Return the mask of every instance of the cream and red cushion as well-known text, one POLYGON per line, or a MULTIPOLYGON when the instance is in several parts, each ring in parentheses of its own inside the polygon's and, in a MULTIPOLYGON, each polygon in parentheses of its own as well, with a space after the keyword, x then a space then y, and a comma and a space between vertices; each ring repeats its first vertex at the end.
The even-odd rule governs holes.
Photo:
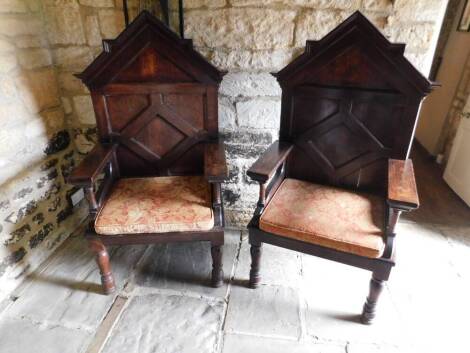
POLYGON ((287 178, 282 183, 265 209, 260 219, 259 228, 267 232, 342 251, 372 258, 380 257, 384 249, 383 233, 384 211, 384 200, 379 197, 363 193, 358 193, 345 190, 287 178))
POLYGON ((169 177, 131 178, 118 180, 114 186, 109 197, 97 217, 95 223, 95 232, 104 235, 146 233, 157 233, 183 231, 201 231, 213 228, 214 220, 211 204, 211 195, 209 183, 202 177, 198 176, 173 176, 169 177))

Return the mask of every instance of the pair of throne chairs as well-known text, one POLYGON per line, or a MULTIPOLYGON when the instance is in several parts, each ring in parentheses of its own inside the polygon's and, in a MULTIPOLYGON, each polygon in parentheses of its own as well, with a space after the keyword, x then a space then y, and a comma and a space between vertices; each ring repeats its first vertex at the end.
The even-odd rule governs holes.
MULTIPOLYGON (((412 164, 408 158, 420 103, 435 85, 421 75, 403 56, 405 44, 392 44, 358 11, 319 41, 308 41, 304 53, 275 75, 282 89, 281 122, 279 140, 271 145, 246 173, 260 185, 259 200, 253 217, 248 226, 252 260, 249 285, 254 288, 260 283, 261 244, 266 243, 340 262, 371 271, 370 291, 363 309, 362 322, 370 323, 374 316, 377 299, 394 263, 395 227, 402 211, 411 211, 419 206, 412 164)), ((150 14, 144 12, 114 40, 104 40, 104 51, 78 76, 90 90, 97 122, 99 143, 69 177, 69 182, 84 188, 89 205, 89 226, 85 236, 97 258, 105 294, 115 290, 107 249, 107 245, 122 244, 204 241, 210 242, 213 263, 211 283, 215 288, 223 283, 222 250, 224 242, 224 218, 221 185, 228 177, 223 138, 218 134, 218 87, 225 73, 218 70, 193 49, 191 41, 180 38, 150 14)))

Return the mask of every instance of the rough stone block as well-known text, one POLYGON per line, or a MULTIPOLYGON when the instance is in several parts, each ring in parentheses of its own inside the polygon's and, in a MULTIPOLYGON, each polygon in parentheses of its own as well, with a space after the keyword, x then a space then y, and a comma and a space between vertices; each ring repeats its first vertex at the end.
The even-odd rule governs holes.
POLYGON ((433 37, 434 29, 433 24, 429 23, 419 23, 411 24, 399 23, 395 23, 395 19, 390 19, 389 27, 390 41, 395 42, 407 43, 409 48, 414 48, 427 49, 430 45, 433 37))
POLYGON ((16 87, 24 103, 29 110, 34 113, 38 112, 46 108, 50 108, 60 104, 58 89, 53 69, 47 69, 39 71, 32 71, 20 76, 15 80, 16 87))
POLYGON ((225 238, 226 242, 223 249, 223 267, 225 280, 223 286, 216 289, 210 287, 210 282, 212 266, 212 261, 209 242, 174 243, 157 245, 154 246, 151 253, 145 258, 139 272, 136 276, 136 285, 146 287, 180 291, 184 293, 191 293, 211 297, 224 298, 227 293, 227 278, 231 275, 236 255, 238 250, 239 232, 226 230, 225 238))
POLYGON ((74 108, 80 123, 85 124, 92 125, 96 123, 92 101, 90 95, 84 96, 77 96, 73 97, 74 108))
POLYGON ((4 54, 0 56, 0 74, 6 74, 10 72, 17 67, 17 59, 15 55, 13 54, 4 54))
POLYGON ((356 9, 360 8, 361 4, 361 0, 293 0, 294 4, 307 7, 311 7, 323 9, 356 9))
POLYGON ((218 103, 219 121, 219 130, 231 130, 236 128, 236 113, 234 104, 226 97, 219 97, 218 103))
POLYGON ((2 53, 11 52, 15 50, 15 46, 8 40, 0 38, 0 53, 2 53))
POLYGON ((267 146, 273 142, 272 136, 269 132, 265 131, 255 131, 247 129, 236 129, 238 130, 224 132, 223 135, 227 144, 233 144, 262 145, 267 146))
POLYGON ((78 7, 67 6, 55 7, 49 7, 45 6, 45 16, 46 30, 48 34, 49 40, 52 44, 85 44, 85 35, 81 20, 80 19, 80 12, 78 7))
POLYGON ((281 104, 280 100, 268 99, 253 99, 253 100, 237 102, 236 104, 236 108, 239 126, 244 128, 267 129, 278 129, 280 121, 280 112, 281 104))
POLYGON ((23 35, 25 36, 16 37, 15 40, 15 45, 19 48, 45 48, 48 46, 47 41, 45 37, 45 35, 23 35))
POLYGON ((66 97, 61 97, 62 106, 64 110, 65 114, 69 114, 72 113, 72 108, 70 98, 66 97))
POLYGON ((223 314, 223 304, 218 302, 209 302, 202 299, 173 295, 166 296, 158 294, 134 297, 122 315, 120 320, 111 334, 102 352, 107 353, 146 352, 162 353, 166 352, 205 353, 210 353, 214 352, 222 322, 223 314))
POLYGON ((304 11, 299 17, 296 28, 295 39, 295 45, 298 47, 304 47, 307 40, 318 40, 322 38, 348 17, 352 12, 344 11, 335 12, 326 10, 315 10, 313 11, 304 11))
POLYGON ((415 1, 399 0, 395 0, 394 3, 394 15, 398 20, 403 22, 408 21, 412 22, 421 21, 428 21, 433 22, 438 20, 440 15, 447 5, 447 1, 437 0, 421 0, 415 1))
POLYGON ((100 24, 101 32, 104 38, 109 39, 113 39, 123 30, 125 26, 123 12, 118 10, 100 10, 98 14, 99 16, 99 20, 100 24))
POLYGON ((271 49, 288 48, 292 41, 294 25, 293 20, 296 12, 288 10, 254 9, 238 8, 236 9, 227 9, 208 11, 202 11, 196 10, 187 13, 185 25, 185 31, 187 36, 193 38, 197 45, 213 48, 218 47, 224 47, 232 49, 239 49, 243 48, 252 49, 271 49))
MULTIPOLYGON (((386 12, 388 13, 392 11, 394 3, 394 1, 390 0, 364 0, 363 6, 365 10, 375 11, 380 12, 386 12)), ((397 1, 395 1, 396 5, 397 1)))
POLYGON ((33 17, 28 18, 20 17, 22 18, 12 17, 3 18, 0 22, 0 34, 13 37, 15 36, 37 34, 42 32, 42 25, 41 21, 37 18, 33 17))
POLYGON ((59 108, 59 109, 48 110, 42 114, 43 118, 42 122, 46 129, 47 133, 49 136, 55 133, 64 128, 64 120, 65 122, 64 114, 63 110, 59 108))
POLYGON ((230 73, 225 76, 221 84, 219 92, 221 94, 233 97, 245 97, 268 96, 280 97, 281 93, 281 89, 275 78, 270 73, 253 73, 241 72, 239 73, 230 73))
POLYGON ((3 0, 1 3, 0 9, 0 13, 22 13, 27 12, 27 8, 24 2, 20 0, 3 0))
POLYGON ((101 45, 102 41, 98 20, 98 16, 87 16, 85 20, 85 28, 87 40, 87 43, 91 46, 97 46, 101 45))
POLYGON ((79 4, 86 6, 95 7, 114 7, 114 1, 112 0, 79 0, 79 4))
POLYGON ((53 53, 54 61, 60 68, 77 72, 82 71, 85 67, 89 65, 93 59, 92 53, 88 47, 68 47, 66 48, 60 48, 54 49, 53 53))
POLYGON ((86 87, 81 81, 81 80, 75 77, 72 72, 62 72, 58 74, 58 80, 59 86, 60 88, 68 93, 88 93, 88 91, 86 87))
POLYGON ((49 50, 47 49, 42 48, 38 49, 22 50, 18 58, 21 66, 26 69, 35 69, 52 65, 52 58, 49 50))
POLYGON ((220 7, 224 7, 226 4, 226 0, 186 0, 184 3, 184 8, 187 9, 191 9, 203 7, 215 8, 220 7))
POLYGON ((34 323, 24 319, 3 319, 0 323, 0 340, 2 343, 2 353, 28 353, 33 350, 38 352, 49 353, 61 352, 62 353, 79 353, 84 351, 87 345, 91 340, 93 334, 84 330, 68 328, 56 325, 49 325, 34 323))
POLYGON ((272 71, 279 70, 288 64, 292 59, 296 51, 292 49, 256 50, 257 51, 238 49, 232 49, 228 50, 223 48, 216 48, 207 56, 214 65, 222 69, 229 70, 245 70, 250 72, 255 70, 272 71))
POLYGON ((244 283, 242 286, 233 286, 231 291, 230 302, 228 307, 225 325, 225 331, 230 334, 236 333, 283 338, 298 339, 301 333, 299 311, 299 298, 296 290, 287 287, 262 285, 255 290, 246 288, 244 283))

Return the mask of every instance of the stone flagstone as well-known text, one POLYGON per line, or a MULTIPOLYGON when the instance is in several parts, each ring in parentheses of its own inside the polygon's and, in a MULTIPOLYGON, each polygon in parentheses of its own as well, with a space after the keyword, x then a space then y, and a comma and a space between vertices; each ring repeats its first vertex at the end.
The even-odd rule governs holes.
POLYGON ((299 301, 297 291, 288 287, 262 285, 256 289, 251 289, 238 285, 234 285, 231 290, 229 304, 226 318, 225 329, 227 333, 237 333, 295 339, 299 339, 301 332, 299 310, 299 301))
POLYGON ((153 294, 151 295, 134 297, 131 302, 125 310, 115 328, 110 335, 102 353, 127 353, 131 352, 148 353, 213 353, 217 344, 218 333, 221 328, 224 304, 200 299, 181 296, 153 294))
POLYGON ((71 329, 56 325, 36 324, 24 319, 5 319, 0 322, 0 351, 3 353, 26 353, 30 352, 51 353, 79 353, 83 352, 93 336, 92 333, 84 330, 71 329))
MULTIPOLYGON (((56 257, 43 272, 31 276, 32 283, 21 292, 18 299, 10 307, 5 314, 9 317, 26 317, 35 321, 45 320, 49 322, 75 327, 83 327, 87 329, 93 329, 97 327, 114 300, 114 295, 107 296, 102 293, 99 270, 94 260, 94 256, 87 247, 85 240, 80 237, 72 240, 56 257)), ((123 288, 132 269, 143 254, 146 246, 112 248, 111 255, 111 262, 116 283, 118 289, 123 288)))
POLYGON ((227 292, 228 280, 232 273, 234 263, 238 250, 240 235, 240 231, 232 231, 226 230, 223 258, 224 282, 222 287, 215 289, 210 286, 210 282, 212 267, 212 261, 209 242, 201 242, 158 244, 154 246, 152 250, 146 257, 136 276, 136 285, 151 288, 165 289, 182 291, 184 293, 193 293, 213 297, 225 298, 227 292))

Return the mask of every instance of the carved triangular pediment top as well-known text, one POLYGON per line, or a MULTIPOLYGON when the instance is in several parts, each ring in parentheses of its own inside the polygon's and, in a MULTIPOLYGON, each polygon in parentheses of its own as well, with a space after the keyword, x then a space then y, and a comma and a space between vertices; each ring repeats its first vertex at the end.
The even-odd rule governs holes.
MULTIPOLYGON (((436 85, 420 73, 404 56, 405 44, 401 43, 391 43, 361 12, 357 11, 351 16, 320 40, 316 41, 310 40, 306 42, 305 52, 298 57, 280 71, 273 74, 281 84, 289 81, 291 77, 295 76, 297 72, 302 72, 306 67, 319 65, 318 58, 323 57, 330 52, 332 47, 342 43, 346 46, 349 45, 357 45, 359 48, 366 37, 367 39, 367 46, 362 45, 363 53, 367 56, 369 50, 375 50, 380 52, 382 56, 386 58, 387 63, 392 63, 397 76, 424 95, 430 92, 436 85)), ((332 52, 331 56, 340 54, 332 52)))
MULTIPOLYGON (((113 63, 118 60, 121 62, 127 60, 131 61, 135 59, 135 53, 127 49, 130 47, 143 47, 152 42, 154 46, 158 48, 158 44, 157 39, 165 41, 167 47, 170 46, 172 50, 176 53, 179 59, 188 63, 185 67, 189 75, 196 78, 197 81, 208 84, 216 84, 220 83, 225 72, 219 70, 194 49, 190 39, 181 39, 177 34, 172 31, 163 23, 146 11, 142 11, 139 15, 124 31, 120 33, 115 40, 103 40, 103 52, 81 73, 76 75, 89 87, 100 86, 111 81, 113 77, 107 77, 108 68, 112 67, 113 63)), ((114 71, 113 76, 117 75, 114 71)))

